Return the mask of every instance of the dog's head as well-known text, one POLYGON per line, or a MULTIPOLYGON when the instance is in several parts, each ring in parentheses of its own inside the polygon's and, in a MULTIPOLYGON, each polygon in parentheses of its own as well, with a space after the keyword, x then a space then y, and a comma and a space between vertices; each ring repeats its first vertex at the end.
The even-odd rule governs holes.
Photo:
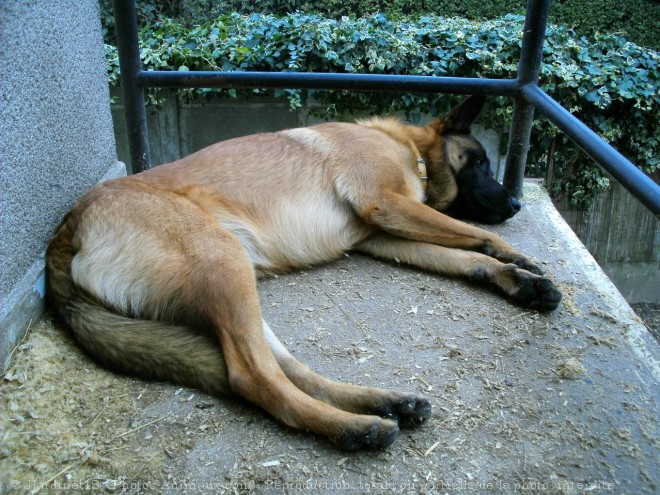
POLYGON ((499 223, 515 215, 521 208, 520 202, 507 191, 493 176, 485 149, 470 133, 470 126, 480 112, 485 100, 484 96, 471 96, 454 108, 442 118, 435 120, 420 133, 421 141, 413 138, 426 160, 428 179, 427 201, 428 205, 453 217, 478 221, 484 223, 499 223))

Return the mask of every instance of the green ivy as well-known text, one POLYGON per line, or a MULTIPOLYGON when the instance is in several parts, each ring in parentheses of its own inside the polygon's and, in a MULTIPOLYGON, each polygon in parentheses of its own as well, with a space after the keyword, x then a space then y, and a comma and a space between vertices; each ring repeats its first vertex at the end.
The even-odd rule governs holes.
MULTIPOLYGON (((296 12, 312 13, 334 18, 345 16, 363 16, 383 12, 394 18, 405 16, 436 15, 447 17, 460 17, 477 20, 492 19, 511 13, 524 14, 527 0, 501 0, 493 1, 471 0, 263 0, 169 0, 176 4, 177 12, 175 16, 193 24, 205 21, 210 17, 236 11, 245 14, 257 12, 280 15, 296 12)), ((581 35, 591 36, 598 32, 618 33, 639 44, 656 49, 660 49, 660 3, 656 0, 552 0, 549 14, 551 23, 573 27, 581 35)))
MULTIPOLYGON (((146 70, 300 71, 506 78, 515 77, 524 17, 515 15, 484 21, 427 16, 414 20, 392 20, 382 13, 364 18, 331 19, 310 14, 292 14, 281 17, 260 14, 242 15, 233 13, 191 28, 170 19, 159 21, 141 31, 141 58, 146 70)), ((652 174, 660 168, 660 133, 657 121, 660 110, 659 81, 659 53, 641 48, 615 35, 598 35, 591 39, 579 38, 571 29, 549 25, 541 75, 541 85, 563 105, 645 171, 652 174)), ((603 171, 544 119, 535 119, 528 172, 535 176, 547 174, 550 162, 553 193, 569 195, 575 205, 583 206, 608 183, 603 171)), ((306 105, 311 96, 323 116, 345 118, 354 113, 405 113, 412 121, 424 114, 441 114, 451 101, 444 95, 377 92, 280 90, 275 94, 287 97, 293 109, 306 105)), ((505 130, 510 126, 511 100, 493 97, 483 117, 486 125, 505 130)), ((185 102, 203 96, 220 95, 234 97, 261 91, 245 90, 182 89, 178 93, 185 102)), ((106 45, 110 84, 119 84, 116 47, 106 45)), ((150 104, 158 103, 158 90, 148 92, 150 104)))

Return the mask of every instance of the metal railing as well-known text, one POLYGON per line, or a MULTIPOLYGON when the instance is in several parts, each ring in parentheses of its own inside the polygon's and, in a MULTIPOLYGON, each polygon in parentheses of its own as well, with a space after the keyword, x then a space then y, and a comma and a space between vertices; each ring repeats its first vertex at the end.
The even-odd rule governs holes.
POLYGON ((140 58, 135 0, 113 0, 114 6, 122 89, 128 133, 131 171, 135 173, 151 167, 143 89, 151 87, 277 88, 300 89, 347 89, 357 91, 435 92, 442 93, 495 95, 515 98, 503 184, 516 196, 520 197, 535 109, 546 116, 656 216, 660 218, 660 186, 571 114, 538 86, 550 0, 528 0, 519 65, 516 79, 495 79, 364 74, 284 72, 276 73, 265 72, 149 71, 143 70, 140 58))

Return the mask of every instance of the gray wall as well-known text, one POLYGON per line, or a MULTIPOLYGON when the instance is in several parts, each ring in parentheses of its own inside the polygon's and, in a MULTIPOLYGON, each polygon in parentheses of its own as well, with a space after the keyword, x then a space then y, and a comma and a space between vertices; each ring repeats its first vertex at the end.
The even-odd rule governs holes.
POLYGON ((104 54, 97 1, 93 0, 1 0, 0 5, 0 331, 0 365, 30 321, 38 318, 42 309, 43 283, 43 254, 50 236, 65 213, 80 195, 105 176, 121 174, 122 166, 117 162, 105 71, 104 54))
POLYGON ((565 200, 556 202, 556 206, 561 214, 629 303, 647 302, 652 303, 660 303, 660 221, 627 191, 612 179, 610 189, 598 196, 588 211, 574 210, 565 200))
MULTIPOLYGON (((318 115, 318 106, 315 113, 314 103, 307 103, 301 108, 291 112, 288 100, 282 97, 277 98, 265 95, 254 96, 248 99, 215 98, 208 100, 204 99, 191 103, 182 103, 171 90, 161 90, 160 97, 162 101, 157 108, 151 105, 147 107, 147 119, 152 166, 173 161, 221 140, 262 132, 269 132, 296 127, 313 125, 324 121, 318 115)), ((119 159, 125 161, 129 161, 129 150, 123 106, 120 91, 113 87, 112 94, 117 102, 111 106, 119 159)), ((495 131, 486 129, 476 124, 471 130, 485 146, 495 172, 501 181, 504 161, 499 148, 500 135, 495 131)), ((358 116, 340 116, 335 119, 354 121, 358 116)), ((431 115, 421 120, 431 120, 431 115)))

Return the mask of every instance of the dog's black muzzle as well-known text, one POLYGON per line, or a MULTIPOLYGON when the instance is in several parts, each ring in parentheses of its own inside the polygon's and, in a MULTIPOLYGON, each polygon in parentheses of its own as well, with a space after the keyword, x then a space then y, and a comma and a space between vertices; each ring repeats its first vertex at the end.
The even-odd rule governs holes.
POLYGON ((511 195, 502 185, 489 175, 477 172, 473 170, 464 168, 456 175, 458 190, 457 196, 446 212, 452 217, 477 221, 481 223, 493 224, 500 223, 512 217, 521 210, 522 206, 519 200, 511 195))

